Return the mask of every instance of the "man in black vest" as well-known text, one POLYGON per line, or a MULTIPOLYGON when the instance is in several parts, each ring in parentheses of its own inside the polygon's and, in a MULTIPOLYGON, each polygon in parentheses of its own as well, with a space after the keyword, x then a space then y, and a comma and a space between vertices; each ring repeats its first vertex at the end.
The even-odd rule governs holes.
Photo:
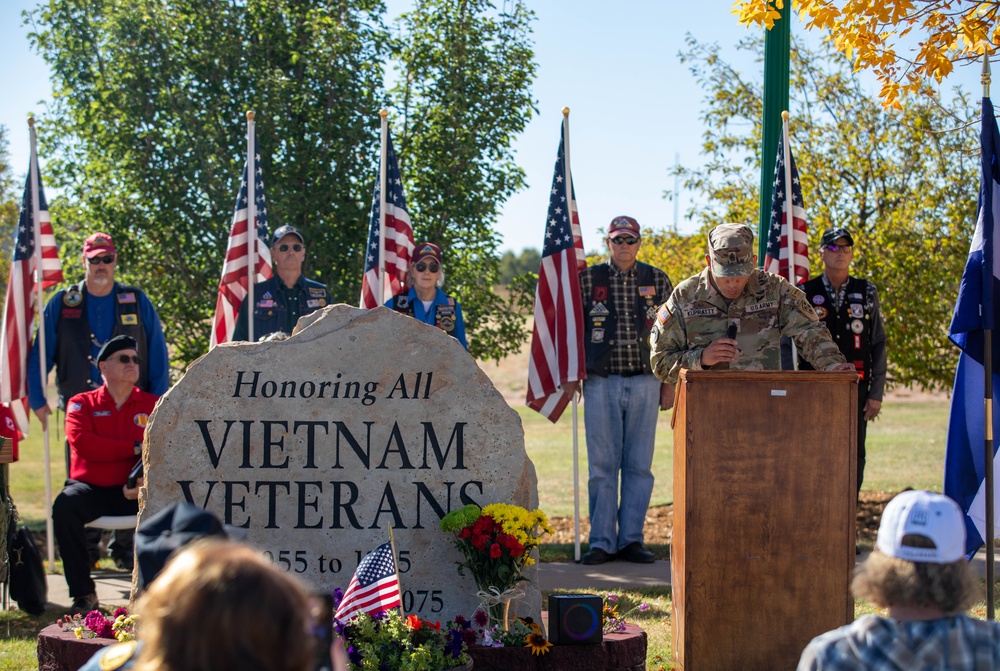
MULTIPOLYGON (((302 273, 306 252, 304 237, 299 230, 289 225, 278 227, 272 236, 271 257, 274 274, 270 279, 254 284, 254 327, 253 340, 258 341, 276 332, 291 334, 299 318, 328 305, 330 298, 326 285, 306 278, 302 273)), ((240 308, 232 337, 232 341, 245 341, 249 340, 248 301, 244 300, 240 308)))
MULTIPOLYGON (((114 281, 119 256, 112 238, 108 233, 98 232, 89 236, 83 244, 84 281, 58 291, 47 303, 44 312, 45 320, 46 374, 55 366, 58 392, 58 407, 65 411, 67 400, 74 395, 102 387, 102 377, 97 365, 97 356, 103 346, 113 337, 125 334, 135 339, 140 360, 137 387, 158 396, 164 394, 169 386, 169 361, 165 338, 157 312, 148 297, 140 289, 114 281)), ((28 388, 30 405, 44 428, 51 412, 41 380, 39 337, 37 333, 28 361, 28 388)), ((111 549, 116 562, 127 569, 132 562, 131 532, 119 532, 111 549)), ((70 469, 68 444, 66 449, 67 473, 70 469)), ((91 552, 97 554, 95 544, 91 552)))
MULTIPOLYGON (((643 548, 643 526, 653 487, 652 462, 658 409, 668 410, 673 402, 673 387, 662 384, 651 374, 649 334, 656 317, 656 308, 670 297, 672 286, 666 272, 636 260, 641 244, 641 229, 636 219, 621 215, 612 220, 605 241, 610 257, 608 262, 589 267, 579 274, 585 321, 583 337, 587 361, 587 378, 583 386, 585 426, 589 468, 590 549, 581 560, 585 564, 601 564, 617 557, 631 562, 651 563, 656 556, 643 548)), ((575 391, 576 382, 566 387, 575 391)))
MULTIPOLYGON (((824 266, 823 274, 800 284, 820 320, 824 322, 841 351, 849 362, 853 363, 859 374, 857 452, 857 492, 861 489, 866 455, 865 444, 867 423, 879 414, 885 385, 887 365, 885 329, 876 288, 869 280, 849 276, 849 270, 853 255, 853 238, 846 228, 833 228, 823 232, 819 254, 824 266)), ((813 369, 810 365, 800 358, 799 369, 813 369)))

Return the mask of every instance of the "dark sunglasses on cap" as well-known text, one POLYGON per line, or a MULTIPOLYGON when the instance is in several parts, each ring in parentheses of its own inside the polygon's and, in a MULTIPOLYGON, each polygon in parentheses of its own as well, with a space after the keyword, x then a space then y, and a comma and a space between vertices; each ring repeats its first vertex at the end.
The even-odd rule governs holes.
POLYGON ((121 354, 114 358, 121 363, 124 364, 132 363, 137 365, 141 364, 142 360, 139 356, 135 355, 131 355, 121 354))
POLYGON ((638 243, 640 239, 636 237, 628 236, 621 236, 619 237, 611 238, 611 242, 616 245, 626 244, 630 246, 634 245, 638 243))
POLYGON ((304 245, 298 243, 290 244, 285 243, 278 245, 277 249, 281 252, 288 252, 290 248, 295 252, 300 252, 304 249, 304 245))
POLYGON ((422 262, 415 264, 415 268, 417 272, 424 272, 428 270, 432 273, 436 273, 440 270, 440 265, 433 262, 429 264, 422 262))
POLYGON ((109 265, 115 262, 115 255, 106 255, 104 256, 92 257, 88 257, 88 263, 92 265, 108 264, 109 265))
POLYGON ((829 244, 824 246, 825 249, 832 253, 845 252, 851 250, 852 246, 850 245, 845 245, 829 244))

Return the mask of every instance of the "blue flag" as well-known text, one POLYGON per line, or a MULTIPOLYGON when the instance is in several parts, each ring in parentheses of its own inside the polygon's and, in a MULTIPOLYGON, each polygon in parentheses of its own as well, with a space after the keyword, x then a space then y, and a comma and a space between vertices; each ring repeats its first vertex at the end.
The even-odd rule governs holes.
MULTIPOLYGON (((949 338, 962 349, 956 373, 948 430, 944 476, 944 492, 958 503, 966 513, 967 540, 966 551, 970 558, 983 543, 986 535, 985 515, 984 346, 984 330, 995 329, 998 314, 993 295, 1000 290, 1000 280, 994 267, 997 251, 994 223, 1000 216, 1000 136, 990 98, 982 98, 981 152, 982 168, 976 227, 949 331, 949 338)), ((993 387, 1000 390, 1000 379, 995 371, 1000 359, 1000 334, 995 334, 992 343, 992 356, 994 364, 993 387)), ((1000 409, 995 395, 993 401, 994 433, 1000 409)))

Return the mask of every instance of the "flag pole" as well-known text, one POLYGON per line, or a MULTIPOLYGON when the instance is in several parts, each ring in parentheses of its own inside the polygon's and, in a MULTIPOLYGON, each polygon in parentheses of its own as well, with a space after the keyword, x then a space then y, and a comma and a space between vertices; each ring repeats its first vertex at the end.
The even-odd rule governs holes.
MULTIPOLYGON (((995 514, 994 510, 993 425, 992 345, 992 329, 984 328, 984 418, 985 516, 986 536, 985 540, 987 553, 986 568, 987 600, 987 619, 991 621, 995 620, 994 567, 995 554, 994 541, 995 534, 994 521, 995 514)), ((991 73, 988 52, 984 51, 981 81, 983 85, 983 98, 990 98, 991 73)), ((983 278, 983 282, 993 282, 992 276, 983 278)), ((992 259, 995 264, 998 259, 992 259)), ((993 235, 997 234, 994 228, 993 235)))
MULTIPOLYGON (((580 520, 579 465, 578 411, 578 395, 574 392, 572 396, 572 439, 573 473, 574 513, 574 560, 578 563, 581 559, 580 520)), ((572 227, 572 190, 570 160, 569 121, 570 108, 564 107, 562 111, 564 117, 563 124, 563 135, 565 159, 564 172, 564 185, 566 200, 566 206, 569 213, 571 229, 572 227)))
MULTIPOLYGON (((38 323, 38 335, 41 387, 44 394, 47 389, 47 363, 44 318, 43 286, 44 272, 42 256, 41 229, 39 199, 39 180, 37 158, 35 121, 32 115, 28 119, 30 142, 30 170, 32 219, 34 225, 35 263, 36 312, 38 323)), ((45 502, 48 568, 50 573, 54 571, 54 533, 52 517, 52 487, 50 437, 47 420, 43 429, 43 450, 45 466, 45 502)))
POLYGON ((387 185, 387 163, 388 111, 384 108, 379 111, 380 121, 380 153, 379 176, 379 244, 378 262, 376 273, 378 279, 376 305, 381 305, 385 302, 384 289, 386 280, 385 275, 385 230, 387 199, 386 191, 387 185))
POLYGON ((253 318, 254 312, 254 287, 256 274, 257 252, 257 231, 255 193, 256 174, 255 147, 255 114, 252 109, 246 112, 247 124, 247 229, 248 261, 247 303, 248 333, 248 342, 255 342, 253 318))
POLYGON ((399 573, 396 548, 394 538, 393 529, 391 524, 387 524, 387 528, 395 575, 400 597, 399 611, 401 616, 405 617, 405 613, 403 601, 403 594, 399 573))

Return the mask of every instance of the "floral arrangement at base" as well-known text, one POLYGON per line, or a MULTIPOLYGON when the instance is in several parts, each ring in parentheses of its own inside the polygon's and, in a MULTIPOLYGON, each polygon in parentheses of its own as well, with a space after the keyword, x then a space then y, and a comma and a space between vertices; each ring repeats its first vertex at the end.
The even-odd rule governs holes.
POLYGON ((511 600, 524 596, 518 584, 527 580, 522 574, 523 567, 535 563, 529 553, 540 544, 540 538, 547 533, 554 533, 544 512, 539 509, 530 512, 523 507, 498 502, 481 508, 473 503, 450 512, 440 521, 440 528, 445 532, 455 534, 455 546, 464 555, 464 561, 457 562, 459 574, 464 576, 465 569, 471 573, 479 590, 478 596, 489 611, 492 622, 504 627, 508 625, 507 611, 511 600))
POLYGON ((482 610, 477 610, 473 618, 474 643, 486 647, 498 648, 503 647, 524 647, 529 648, 533 655, 543 655, 549 652, 553 644, 547 640, 542 633, 541 627, 530 618, 515 617, 506 629, 498 624, 490 624, 489 614, 482 610))
POLYGON ((603 604, 603 633, 607 634, 624 632, 626 628, 626 617, 637 611, 644 612, 649 609, 648 603, 641 603, 628 609, 623 613, 619 613, 618 608, 618 597, 612 593, 608 593, 605 598, 603 604))
POLYGON ((118 607, 110 617, 98 610, 92 610, 85 617, 79 614, 67 615, 57 620, 56 624, 61 627, 63 631, 73 631, 77 639, 90 638, 101 638, 114 639, 122 642, 135 639, 135 631, 139 616, 130 614, 126 608, 118 607))
POLYGON ((471 630, 471 623, 460 617, 445 625, 421 619, 415 615, 403 616, 396 609, 373 615, 366 613, 359 614, 346 623, 336 622, 336 628, 344 642, 351 671, 440 671, 467 664, 470 659, 467 650, 467 640, 476 636, 471 630))

